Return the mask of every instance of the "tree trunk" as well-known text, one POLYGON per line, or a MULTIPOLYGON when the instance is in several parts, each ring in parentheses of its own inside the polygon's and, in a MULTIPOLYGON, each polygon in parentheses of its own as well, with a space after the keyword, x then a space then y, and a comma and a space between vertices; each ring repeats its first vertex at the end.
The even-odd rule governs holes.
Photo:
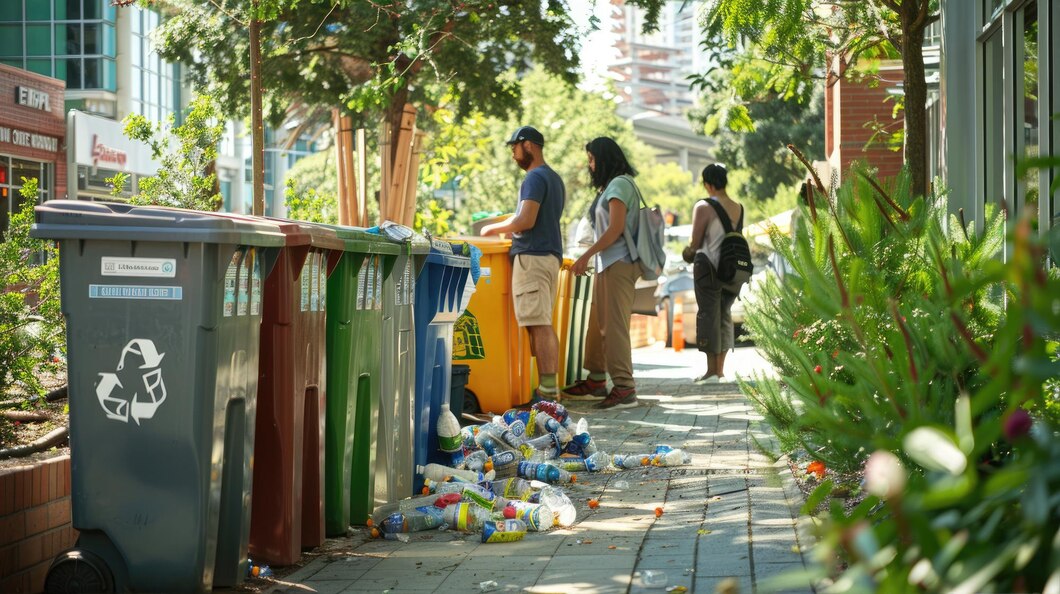
POLYGON ((905 94, 905 161, 910 171, 913 192, 926 194, 928 190, 927 167, 927 140, 926 113, 927 91, 923 53, 923 43, 925 26, 924 22, 918 22, 921 0, 905 0, 901 5, 900 15, 902 30, 902 59, 905 78, 904 84, 905 94))

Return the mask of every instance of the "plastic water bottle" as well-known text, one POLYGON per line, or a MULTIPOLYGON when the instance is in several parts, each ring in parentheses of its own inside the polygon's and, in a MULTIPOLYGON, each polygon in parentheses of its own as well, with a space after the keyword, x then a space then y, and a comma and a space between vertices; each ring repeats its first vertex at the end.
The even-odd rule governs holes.
POLYGON ((560 422, 560 424, 566 427, 570 424, 569 414, 565 406, 557 402, 551 401, 542 401, 532 405, 531 409, 544 412, 560 422))
POLYGON ((581 458, 561 458, 554 463, 559 467, 570 472, 577 472, 582 471, 597 472, 606 469, 611 463, 609 456, 604 452, 597 452, 587 457, 581 458))
POLYGON ((416 532, 438 528, 443 522, 443 509, 432 506, 426 506, 420 509, 403 512, 395 512, 382 521, 382 533, 416 532))
POLYGON ((554 418, 547 413, 541 411, 533 410, 530 412, 531 419, 540 431, 552 433, 556 435, 562 444, 565 444, 571 440, 571 434, 554 418))
POLYGON ((566 482, 574 482, 574 476, 569 472, 548 464, 542 463, 520 462, 517 471, 519 476, 524 478, 538 480, 549 483, 566 482))
POLYGON ((511 450, 507 450, 498 452, 488 458, 491 463, 496 474, 503 477, 514 476, 517 469, 517 464, 521 456, 516 454, 516 452, 511 450))
POLYGON ((540 503, 545 506, 553 512, 555 519, 555 523, 563 527, 567 527, 573 524, 576 518, 576 510, 572 502, 562 489, 550 485, 541 489, 539 496, 540 503))
POLYGON ((475 436, 478 430, 478 426, 474 425, 471 425, 461 428, 461 438, 465 449, 471 450, 477 447, 475 441, 475 436))
POLYGON ((596 445, 589 432, 575 433, 570 442, 566 445, 565 452, 583 456, 588 456, 597 451, 596 445))
POLYGON ((530 482, 523 478, 518 477, 514 477, 493 481, 491 489, 494 494, 504 497, 510 500, 527 500, 533 493, 530 482))
POLYGON ((530 459, 535 451, 540 451, 547 454, 546 458, 551 458, 559 456, 562 452, 562 447, 558 437, 554 434, 550 433, 546 433, 537 437, 527 440, 520 448, 524 459, 530 459))
POLYGON ((587 420, 583 417, 576 422, 573 432, 576 433, 588 433, 589 428, 587 420))
POLYGON ((520 419, 516 419, 511 423, 506 425, 501 436, 503 440, 514 447, 518 447, 527 441, 525 424, 520 419))
POLYGON ((554 512, 546 506, 538 504, 521 501, 511 501, 504 511, 505 517, 508 518, 510 513, 510 518, 522 520, 526 525, 527 530, 532 531, 545 531, 550 529, 554 522, 554 512))
POLYGON ((471 503, 460 503, 448 506, 443 511, 443 519, 450 529, 462 531, 477 531, 481 529, 484 524, 490 520, 491 513, 484 508, 471 503))
POLYGON ((672 446, 665 444, 660 444, 656 446, 654 453, 657 454, 664 454, 673 450, 674 449, 672 446))
POLYGON ((466 482, 475 483, 487 480, 493 480, 496 474, 492 471, 484 473, 468 470, 461 470, 434 463, 430 463, 426 465, 417 465, 417 473, 422 475, 426 479, 439 483, 446 482, 447 478, 466 482))
POLYGON ((691 458, 687 453, 680 449, 672 449, 663 453, 658 453, 653 456, 650 463, 655 466, 671 467, 683 465, 691 463, 691 458))
POLYGON ((483 450, 476 450, 465 456, 463 463, 466 469, 478 472, 483 472, 485 463, 489 460, 489 455, 483 450))
POLYGON ((514 409, 510 409, 502 415, 503 421, 510 427, 517 420, 522 422, 527 436, 532 436, 534 427, 529 424, 529 411, 514 409))
POLYGON ((516 519, 508 519, 501 521, 489 521, 484 524, 481 538, 482 543, 513 542, 523 539, 526 535, 527 527, 523 521, 516 519))
POLYGON ((436 429, 439 445, 439 449, 444 452, 456 452, 462 449, 461 428, 457 419, 450 409, 446 408, 441 411, 437 420, 436 429))
POLYGON ((641 454, 617 454, 613 456, 612 463, 616 468, 629 469, 635 469, 647 465, 650 461, 651 455, 641 454))
POLYGON ((410 511, 430 506, 441 508, 460 501, 460 495, 444 494, 435 494, 425 496, 409 498, 385 504, 375 509, 371 517, 374 525, 378 526, 393 513, 410 511))
POLYGON ((441 493, 458 495, 461 501, 473 503, 487 510, 503 509, 508 503, 507 499, 494 493, 490 488, 480 485, 472 483, 449 482, 437 485, 436 491, 441 493))

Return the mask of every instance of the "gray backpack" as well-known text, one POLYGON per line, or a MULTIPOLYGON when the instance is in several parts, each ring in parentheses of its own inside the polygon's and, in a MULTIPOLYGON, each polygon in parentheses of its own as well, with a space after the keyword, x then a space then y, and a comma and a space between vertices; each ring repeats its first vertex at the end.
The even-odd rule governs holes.
POLYGON ((636 184, 628 176, 627 179, 635 189, 639 199, 638 220, 635 237, 631 237, 628 231, 624 231, 624 236, 630 252, 635 262, 639 262, 641 270, 641 278, 649 281, 656 280, 662 274, 666 261, 666 254, 664 248, 664 242, 665 220, 661 211, 657 206, 649 207, 636 184))

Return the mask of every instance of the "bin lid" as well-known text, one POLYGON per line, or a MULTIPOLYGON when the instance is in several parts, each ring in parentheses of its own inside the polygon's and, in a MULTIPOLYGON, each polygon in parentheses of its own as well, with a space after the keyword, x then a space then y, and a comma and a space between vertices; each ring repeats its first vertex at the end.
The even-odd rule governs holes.
POLYGON ((511 240, 492 236, 487 237, 477 236, 456 236, 448 238, 451 241, 466 242, 476 246, 485 254, 494 254, 503 253, 507 254, 510 250, 512 242, 511 240))
POLYGON ((335 250, 343 250, 344 244, 334 229, 309 222, 267 217, 265 221, 278 225, 281 231, 287 236, 287 246, 308 245, 324 249, 335 250))
POLYGON ((274 225, 258 221, 241 220, 212 213, 156 206, 138 206, 122 203, 110 203, 73 200, 51 200, 35 208, 36 221, 31 230, 31 237, 46 239, 90 239, 168 242, 191 242, 272 247, 284 246, 285 236, 274 225))
POLYGON ((335 225, 315 224, 323 228, 333 230, 344 245, 343 249, 348 252, 354 252, 372 254, 399 255, 402 247, 381 236, 370 232, 363 228, 335 225))

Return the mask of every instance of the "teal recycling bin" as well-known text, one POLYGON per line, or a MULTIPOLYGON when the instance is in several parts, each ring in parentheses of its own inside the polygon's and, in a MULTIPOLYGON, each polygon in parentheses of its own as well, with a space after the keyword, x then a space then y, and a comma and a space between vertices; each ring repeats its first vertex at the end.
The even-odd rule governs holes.
POLYGON ((59 240, 62 307, 67 322, 73 527, 79 531, 78 544, 55 559, 46 579, 46 591, 65 591, 72 583, 90 591, 199 592, 240 583, 246 573, 251 487, 251 469, 263 283, 285 238, 272 227, 193 211, 76 201, 51 201, 37 208, 32 237, 59 240))
POLYGON ((430 250, 430 241, 407 227, 386 223, 379 229, 380 234, 398 245, 401 250, 395 262, 394 269, 384 282, 383 299, 382 368, 382 392, 379 422, 379 448, 377 456, 375 484, 375 507, 413 495, 414 461, 414 433, 415 347, 413 302, 417 277, 430 250))
POLYGON ((398 245, 363 229, 335 226, 331 227, 344 243, 343 251, 332 251, 326 298, 326 387, 327 396, 325 422, 325 531, 328 536, 344 535, 351 524, 365 524, 372 512, 375 499, 375 481, 379 435, 378 429, 382 370, 383 287, 401 249, 398 245))

